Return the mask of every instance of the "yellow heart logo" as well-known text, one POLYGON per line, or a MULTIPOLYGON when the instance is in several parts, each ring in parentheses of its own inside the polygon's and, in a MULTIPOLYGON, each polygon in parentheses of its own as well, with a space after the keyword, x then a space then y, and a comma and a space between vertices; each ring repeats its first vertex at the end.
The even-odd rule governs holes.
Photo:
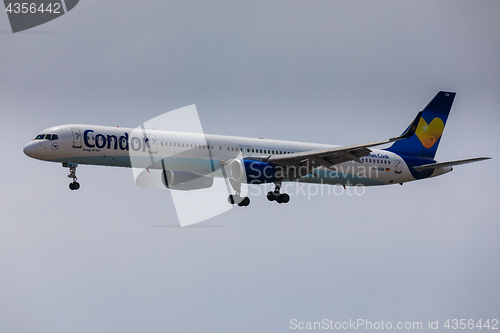
POLYGON ((438 140, 442 134, 444 130, 444 124, 441 119, 436 117, 432 120, 430 124, 427 124, 423 118, 420 119, 417 129, 415 133, 425 148, 431 148, 438 140))

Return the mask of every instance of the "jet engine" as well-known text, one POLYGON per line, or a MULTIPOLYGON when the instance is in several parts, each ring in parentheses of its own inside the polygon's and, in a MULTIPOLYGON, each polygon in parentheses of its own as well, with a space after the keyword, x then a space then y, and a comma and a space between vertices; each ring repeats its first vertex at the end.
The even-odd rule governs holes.
POLYGON ((232 161, 229 167, 231 177, 236 181, 242 183, 256 184, 269 183, 274 182, 276 175, 276 168, 271 164, 266 162, 244 159, 237 159, 232 161))

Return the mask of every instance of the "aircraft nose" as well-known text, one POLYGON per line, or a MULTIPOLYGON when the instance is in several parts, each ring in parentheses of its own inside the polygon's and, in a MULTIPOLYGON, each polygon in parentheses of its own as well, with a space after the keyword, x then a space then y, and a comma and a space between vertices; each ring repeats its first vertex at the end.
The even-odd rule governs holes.
POLYGON ((29 142, 24 148, 23 150, 26 155, 33 158, 37 155, 38 146, 37 143, 33 142, 29 142))

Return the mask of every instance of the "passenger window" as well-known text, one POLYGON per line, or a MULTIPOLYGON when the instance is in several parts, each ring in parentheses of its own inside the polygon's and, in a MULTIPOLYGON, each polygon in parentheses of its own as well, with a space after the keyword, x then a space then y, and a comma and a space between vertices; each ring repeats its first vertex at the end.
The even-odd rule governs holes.
POLYGON ((52 140, 58 140, 58 135, 54 134, 53 133, 51 141, 52 140))
POLYGON ((252 153, 254 153, 254 149, 252 149, 252 153))
POLYGON ((250 153, 250 149, 248 148, 247 147, 247 152, 250 153))
POLYGON ((260 153, 262 153, 262 149, 260 149, 260 153))
POLYGON ((45 139, 50 140, 51 140, 51 134, 47 134, 45 137, 45 139))
POLYGON ((219 146, 219 150, 222 150, 222 148, 223 147, 219 146))

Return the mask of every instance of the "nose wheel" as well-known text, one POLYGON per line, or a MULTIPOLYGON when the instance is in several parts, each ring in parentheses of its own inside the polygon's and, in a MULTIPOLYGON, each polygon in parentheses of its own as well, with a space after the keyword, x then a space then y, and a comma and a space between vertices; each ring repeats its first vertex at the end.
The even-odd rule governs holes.
POLYGON ((78 164, 74 163, 68 162, 70 163, 63 163, 63 167, 69 167, 70 171, 68 177, 72 179, 72 181, 69 185, 69 188, 72 190, 77 190, 80 188, 80 184, 77 181, 76 171, 77 165, 78 164))

